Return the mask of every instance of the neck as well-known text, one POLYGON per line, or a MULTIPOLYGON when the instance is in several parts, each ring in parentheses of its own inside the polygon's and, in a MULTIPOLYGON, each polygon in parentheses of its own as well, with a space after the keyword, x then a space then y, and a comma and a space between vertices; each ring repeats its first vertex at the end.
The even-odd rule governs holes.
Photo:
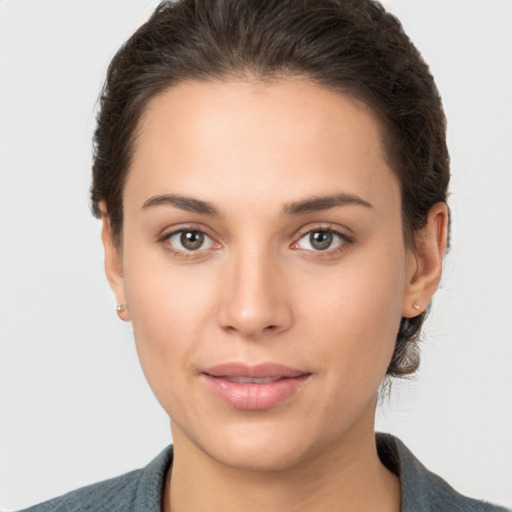
POLYGON ((225 512, 283 512, 318 512, 327 510, 398 512, 400 508, 400 490, 398 478, 387 470, 381 463, 377 453, 373 428, 363 431, 348 432, 345 438, 335 446, 330 446, 326 453, 317 453, 313 456, 305 458, 292 467, 273 471, 256 471, 230 467, 210 457, 190 441, 179 428, 173 425, 174 457, 172 470, 169 474, 165 492, 164 511, 169 512, 209 512, 216 509, 225 512))

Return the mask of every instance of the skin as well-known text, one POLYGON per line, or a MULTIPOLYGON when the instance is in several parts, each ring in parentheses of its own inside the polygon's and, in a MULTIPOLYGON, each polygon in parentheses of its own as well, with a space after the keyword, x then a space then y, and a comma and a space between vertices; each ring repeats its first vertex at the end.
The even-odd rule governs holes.
POLYGON ((189 82, 172 87, 151 100, 140 124, 132 162, 124 191, 124 224, 120 251, 112 242, 108 219, 104 214, 103 238, 106 254, 106 271, 118 303, 128 304, 122 319, 132 320, 138 354, 148 382, 170 418, 176 456, 166 486, 165 509, 175 511, 247 511, 400 510, 399 480, 380 463, 375 447, 374 420, 377 392, 390 361, 401 317, 415 317, 430 300, 439 282, 446 243, 447 209, 443 203, 432 207, 426 228, 417 235, 415 250, 404 245, 399 182, 387 163, 380 125, 370 109, 357 101, 303 80, 285 78, 264 85, 253 81, 189 82), (273 361, 311 373, 299 390, 277 405, 261 411, 236 409, 212 394, 200 373, 205 367, 232 361, 254 364, 273 361), (352 202, 291 212, 291 204, 342 194, 358 198, 369 205, 352 202), (207 202, 218 214, 188 210, 155 197, 172 194, 207 202), (180 244, 182 230, 205 232, 205 244, 192 251, 180 244), (311 244, 310 232, 325 234, 335 230, 330 247, 321 250, 311 244))

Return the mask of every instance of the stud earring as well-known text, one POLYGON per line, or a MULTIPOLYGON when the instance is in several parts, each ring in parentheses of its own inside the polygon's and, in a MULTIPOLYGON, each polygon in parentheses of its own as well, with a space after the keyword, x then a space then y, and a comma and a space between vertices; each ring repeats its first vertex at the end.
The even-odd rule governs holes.
POLYGON ((127 310, 127 305, 122 303, 118 303, 116 307, 116 311, 119 317, 121 318, 121 314, 127 310))
POLYGON ((421 308, 416 302, 412 305, 413 309, 414 309, 418 311, 422 310, 421 309, 421 308))

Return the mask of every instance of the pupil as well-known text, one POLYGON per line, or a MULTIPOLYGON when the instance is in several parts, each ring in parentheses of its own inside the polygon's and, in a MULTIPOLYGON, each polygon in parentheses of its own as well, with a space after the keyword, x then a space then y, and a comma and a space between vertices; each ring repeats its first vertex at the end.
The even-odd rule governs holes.
POLYGON ((181 233, 180 241, 183 246, 184 247, 189 250, 195 250, 199 249, 202 245, 204 241, 204 235, 197 231, 189 231, 181 233))
POLYGON ((310 242, 312 247, 318 250, 324 250, 330 247, 333 237, 332 233, 325 231, 319 231, 317 232, 311 233, 310 238, 310 242))

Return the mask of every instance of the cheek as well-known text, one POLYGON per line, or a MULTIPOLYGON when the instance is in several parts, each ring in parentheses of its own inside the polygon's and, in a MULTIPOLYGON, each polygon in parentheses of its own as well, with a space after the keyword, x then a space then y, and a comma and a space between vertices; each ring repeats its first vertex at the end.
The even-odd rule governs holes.
POLYGON ((396 248, 382 251, 369 258, 356 258, 345 266, 334 268, 332 274, 320 280, 311 279, 309 293, 304 295, 305 317, 322 319, 309 325, 318 332, 312 332, 311 336, 319 341, 316 347, 326 362, 335 361, 332 365, 341 379, 343 375, 349 376, 350 381, 343 384, 359 390, 373 380, 378 386, 386 371, 393 352, 400 321, 405 280, 404 253, 396 248))
POLYGON ((126 269, 136 269, 135 272, 125 272, 126 297, 129 305, 137 351, 143 371, 151 387, 165 409, 169 410, 169 403, 175 399, 180 387, 192 374, 190 362, 199 345, 211 319, 212 287, 209 281, 189 267, 173 267, 169 265, 155 265, 149 264, 133 266, 126 262, 126 269))

